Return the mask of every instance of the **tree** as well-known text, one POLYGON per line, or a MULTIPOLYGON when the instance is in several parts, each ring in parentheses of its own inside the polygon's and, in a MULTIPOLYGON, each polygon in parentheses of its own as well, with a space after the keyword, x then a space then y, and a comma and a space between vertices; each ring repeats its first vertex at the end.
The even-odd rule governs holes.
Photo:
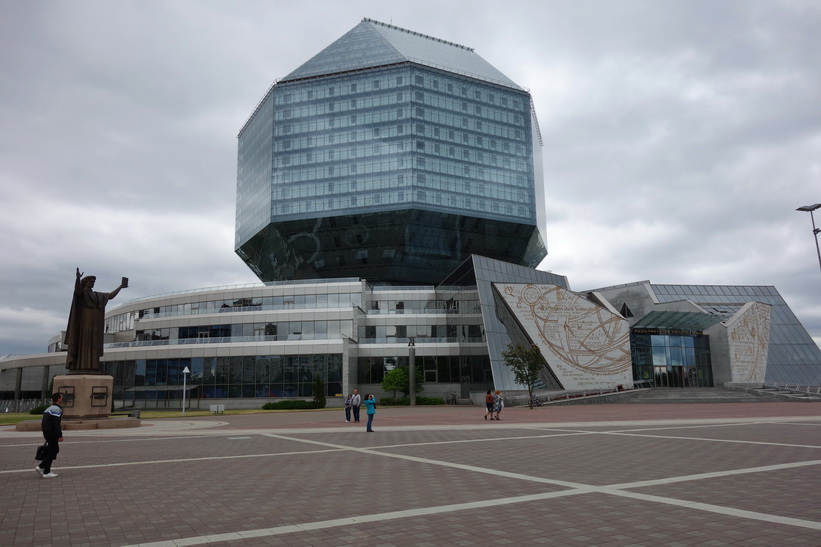
POLYGON ((529 347, 508 344, 507 349, 502 352, 505 365, 512 369, 516 383, 527 386, 528 394, 528 404, 531 409, 533 408, 533 388, 538 377, 541 369, 545 362, 538 347, 534 344, 529 347))
MULTIPOLYGON (((384 391, 392 393, 395 400, 396 392, 401 391, 406 397, 410 394, 409 377, 409 367, 405 366, 398 366, 392 370, 385 373, 381 386, 384 391)), ((421 393, 424 389, 423 383, 424 379, 423 373, 420 367, 416 367, 416 382, 415 389, 416 393, 421 393)))
POLYGON ((316 404, 318 408, 325 408, 326 404, 326 390, 325 383, 319 373, 315 373, 312 386, 313 392, 313 399, 316 404))

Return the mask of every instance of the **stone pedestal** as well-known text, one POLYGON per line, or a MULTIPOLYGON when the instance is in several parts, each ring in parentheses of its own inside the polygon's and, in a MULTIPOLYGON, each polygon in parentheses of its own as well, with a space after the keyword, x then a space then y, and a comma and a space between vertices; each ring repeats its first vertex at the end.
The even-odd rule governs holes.
POLYGON ((63 394, 63 417, 68 420, 79 419, 108 418, 111 412, 113 393, 113 377, 108 375, 86 375, 78 374, 74 375, 55 376, 53 380, 52 394, 59 392, 63 394))

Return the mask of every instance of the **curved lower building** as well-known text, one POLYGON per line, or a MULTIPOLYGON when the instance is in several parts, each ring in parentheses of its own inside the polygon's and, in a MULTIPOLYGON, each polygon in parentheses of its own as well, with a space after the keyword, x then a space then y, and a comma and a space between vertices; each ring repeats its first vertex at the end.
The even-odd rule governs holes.
MULTIPOLYGON (((133 300, 111 309, 106 315, 105 372, 114 377, 114 399, 128 408, 179 408, 184 388, 188 406, 205 408, 219 402, 230 408, 259 408, 267 401, 284 398, 311 398, 314 375, 319 374, 330 398, 357 389, 388 397, 380 385, 387 371, 408 365, 413 341, 414 363, 423 373, 425 396, 446 398, 452 392, 479 400, 486 389, 521 390, 501 357, 508 344, 537 345, 546 361, 536 387, 548 390, 614 389, 639 383, 669 387, 719 386, 728 383, 760 384, 766 381, 821 386, 821 353, 774 287, 657 285, 646 281, 581 292, 570 291, 566 277, 473 255, 436 286, 378 287, 357 278, 284 282, 194 290, 133 300)), ((47 390, 49 378, 64 373, 65 354, 56 336, 46 354, 0 359, 0 398, 38 397, 47 390)))

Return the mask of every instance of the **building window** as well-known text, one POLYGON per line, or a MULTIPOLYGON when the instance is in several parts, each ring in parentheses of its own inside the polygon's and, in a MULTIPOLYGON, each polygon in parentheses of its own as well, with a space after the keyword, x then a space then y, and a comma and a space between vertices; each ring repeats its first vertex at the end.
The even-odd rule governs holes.
POLYGON ((372 88, 375 89, 380 89, 380 81, 378 80, 374 80, 372 84, 372 88))
POLYGON ((351 83, 350 86, 350 91, 351 93, 355 93, 357 89, 357 84, 355 83, 351 83))

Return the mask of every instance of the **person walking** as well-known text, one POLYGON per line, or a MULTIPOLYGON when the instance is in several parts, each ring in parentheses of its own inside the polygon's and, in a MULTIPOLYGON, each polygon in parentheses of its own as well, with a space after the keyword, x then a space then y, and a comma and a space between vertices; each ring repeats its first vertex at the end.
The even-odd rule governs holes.
POLYGON ((492 417, 491 419, 500 420, 499 416, 501 411, 504 407, 504 401, 500 390, 496 390, 494 397, 494 404, 493 409, 495 414, 495 418, 492 417))
POLYGON ((59 442, 63 441, 61 422, 63 411, 60 405, 63 398, 62 393, 59 392, 52 395, 52 405, 45 410, 41 422, 41 429, 47 445, 45 457, 35 470, 45 478, 54 478, 59 476, 51 471, 51 467, 52 463, 56 458, 59 451, 59 442))
POLYGON ((353 413, 354 422, 360 422, 360 414, 361 398, 359 394, 357 389, 354 389, 353 396, 351 401, 351 405, 353 413))
POLYGON ((369 394, 364 402, 366 406, 366 413, 368 417, 366 432, 374 432, 372 428, 372 424, 376 409, 376 404, 377 402, 373 394, 369 394))
POLYGON ((483 419, 487 420, 489 415, 493 420, 494 401, 494 397, 492 389, 488 389, 486 395, 485 401, 486 405, 486 412, 483 419))
POLYGON ((351 414, 352 394, 348 394, 347 398, 344 404, 345 415, 346 419, 346 423, 349 423, 351 418, 351 414))

